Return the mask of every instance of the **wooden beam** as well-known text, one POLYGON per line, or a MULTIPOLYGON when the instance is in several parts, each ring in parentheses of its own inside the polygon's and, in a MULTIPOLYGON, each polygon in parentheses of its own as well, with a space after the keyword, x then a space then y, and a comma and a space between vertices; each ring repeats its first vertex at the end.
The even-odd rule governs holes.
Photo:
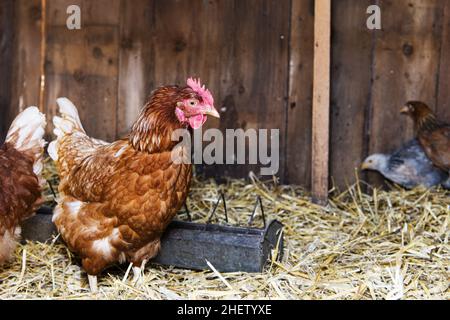
POLYGON ((311 175, 312 193, 314 201, 318 203, 326 203, 328 199, 329 175, 329 145, 330 115, 330 68, 331 14, 331 0, 319 0, 315 2, 315 16, 314 37, 315 41, 314 52, 314 65, 312 127, 312 170, 311 175))

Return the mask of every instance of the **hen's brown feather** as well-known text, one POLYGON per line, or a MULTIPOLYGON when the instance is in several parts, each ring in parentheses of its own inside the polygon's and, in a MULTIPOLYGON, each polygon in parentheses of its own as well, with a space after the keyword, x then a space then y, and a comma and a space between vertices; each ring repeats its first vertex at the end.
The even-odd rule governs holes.
POLYGON ((171 153, 175 143, 171 141, 171 133, 182 126, 174 116, 174 110, 175 100, 184 94, 183 89, 176 87, 167 87, 156 91, 141 113, 128 138, 109 144, 97 143, 78 129, 57 139, 57 165, 61 179, 60 189, 61 197, 54 213, 54 221, 63 238, 71 249, 81 256, 83 266, 88 273, 95 276, 112 263, 128 260, 136 266, 140 266, 143 260, 148 260, 157 254, 161 235, 169 223, 185 201, 191 180, 192 167, 188 164, 176 164, 172 162, 171 153))
POLYGON ((430 132, 426 131, 419 131, 418 138, 426 153, 435 166, 443 170, 448 171, 450 170, 450 126, 438 128, 430 132))
POLYGON ((5 143, 0 149, 0 234, 6 229, 10 229, 31 215, 37 209, 41 195, 38 178, 33 171, 33 162, 32 158, 18 151, 8 143, 5 143))
POLYGON ((450 171, 450 125, 443 122, 436 118, 436 117, 432 111, 425 103, 418 101, 411 101, 407 103, 407 112, 411 117, 413 119, 418 139, 426 154, 436 167, 448 172, 450 171))
POLYGON ((36 107, 31 107, 26 109, 17 116, 8 132, 5 144, 0 147, 0 264, 10 259, 15 248, 18 239, 20 235, 20 225, 22 221, 31 216, 42 203, 41 191, 41 187, 43 180, 40 176, 42 168, 42 155, 45 142, 42 138, 44 133, 45 122, 45 118, 36 107))

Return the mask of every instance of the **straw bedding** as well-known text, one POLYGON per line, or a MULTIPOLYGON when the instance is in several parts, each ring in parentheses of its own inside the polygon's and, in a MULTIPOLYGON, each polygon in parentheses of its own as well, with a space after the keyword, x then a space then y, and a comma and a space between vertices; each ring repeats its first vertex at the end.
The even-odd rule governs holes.
MULTIPOLYGON (((133 286, 127 265, 113 267, 105 271, 99 279, 99 292, 93 296, 88 289, 87 278, 76 257, 68 251, 64 245, 57 242, 42 244, 29 242, 18 247, 14 261, 0 268, 0 299, 26 299, 47 298, 70 299, 295 299, 449 299, 450 249, 449 245, 450 193, 439 189, 430 190, 418 189, 407 191, 393 187, 389 192, 369 188, 368 195, 361 191, 362 182, 358 182, 343 193, 334 192, 327 208, 312 204, 307 193, 299 187, 278 185, 275 181, 260 181, 251 174, 250 181, 230 180, 225 184, 218 186, 212 180, 201 181, 194 179, 188 202, 193 219, 200 222, 205 222, 221 190, 226 194, 230 225, 245 225, 258 195, 262 197, 266 215, 271 219, 278 219, 283 223, 286 249, 282 262, 270 261, 264 273, 260 274, 232 273, 220 274, 211 270, 199 272, 149 264, 141 282, 133 286)), ((47 165, 47 178, 57 184, 53 167, 47 165)), ((223 208, 219 206, 218 215, 223 214, 223 208)), ((185 219, 185 214, 180 214, 177 219, 185 219)), ((46 189, 46 193, 50 200, 50 191, 46 189)))

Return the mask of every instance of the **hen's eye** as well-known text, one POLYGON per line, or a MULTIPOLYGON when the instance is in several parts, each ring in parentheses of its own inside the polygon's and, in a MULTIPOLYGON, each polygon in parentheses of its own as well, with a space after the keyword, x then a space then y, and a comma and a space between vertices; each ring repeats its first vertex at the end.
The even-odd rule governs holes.
POLYGON ((191 107, 196 106, 197 105, 197 101, 195 100, 189 100, 189 102, 188 102, 191 107))

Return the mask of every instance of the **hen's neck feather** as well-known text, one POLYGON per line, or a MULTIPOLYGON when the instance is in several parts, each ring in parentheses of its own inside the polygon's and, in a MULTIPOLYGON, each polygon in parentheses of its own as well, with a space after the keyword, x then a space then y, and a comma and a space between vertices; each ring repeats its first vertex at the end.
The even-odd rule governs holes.
POLYGON ((429 112, 429 113, 421 115, 415 119, 415 123, 417 133, 426 132, 430 132, 442 126, 442 124, 436 117, 433 113, 429 112))
POLYGON ((178 143, 170 138, 175 129, 183 128, 183 126, 178 120, 175 115, 174 108, 169 105, 170 101, 164 101, 156 99, 151 99, 145 106, 132 128, 129 138, 130 144, 137 150, 142 152, 153 153, 169 151, 178 143))

